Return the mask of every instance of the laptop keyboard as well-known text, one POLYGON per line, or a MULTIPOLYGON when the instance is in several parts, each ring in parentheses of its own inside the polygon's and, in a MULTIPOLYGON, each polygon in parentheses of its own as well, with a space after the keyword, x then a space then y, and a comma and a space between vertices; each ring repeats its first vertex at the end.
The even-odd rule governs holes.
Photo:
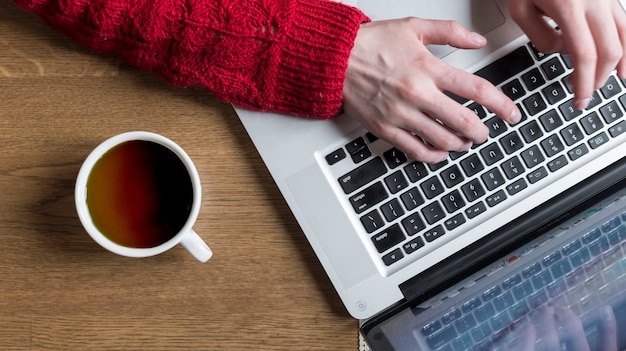
POLYGON ((532 185, 553 182, 570 166, 582 163, 609 149, 611 141, 626 131, 626 123, 623 119, 626 97, 625 83, 612 74, 604 86, 595 92, 588 108, 583 111, 576 110, 573 105, 572 87, 567 80, 573 66, 568 58, 557 54, 543 55, 528 43, 475 73, 496 85, 518 105, 523 115, 521 123, 511 126, 477 103, 449 94, 453 98, 475 112, 488 127, 490 132, 488 141, 465 152, 452 152, 447 160, 435 165, 411 161, 401 152, 363 129, 352 134, 349 143, 333 146, 322 153, 321 163, 334 184, 338 195, 362 233, 363 240, 375 256, 382 274, 387 275, 419 258, 445 236, 450 238, 471 228, 476 219, 490 217, 489 213, 515 201, 517 194, 536 192, 540 188, 532 185))
POLYGON ((419 331, 433 350, 494 350, 509 338, 514 338, 515 325, 519 325, 528 317, 530 312, 544 305, 569 308, 583 320, 594 311, 618 295, 626 281, 626 212, 613 218, 558 247, 534 261, 526 263, 506 277, 478 294, 468 297, 445 312, 438 318, 427 322, 419 331))

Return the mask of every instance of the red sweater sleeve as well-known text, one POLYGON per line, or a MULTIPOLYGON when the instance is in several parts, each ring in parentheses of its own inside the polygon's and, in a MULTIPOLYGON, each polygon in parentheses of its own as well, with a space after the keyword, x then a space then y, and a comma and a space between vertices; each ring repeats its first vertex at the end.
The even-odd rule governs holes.
POLYGON ((329 118, 341 113, 343 84, 349 55, 360 24, 370 20, 358 9, 328 0, 13 0, 18 6, 38 14, 46 23, 83 45, 102 53, 112 55, 142 69, 150 71, 173 84, 181 86, 199 86, 207 89, 224 101, 252 109, 294 114, 319 118, 329 118))

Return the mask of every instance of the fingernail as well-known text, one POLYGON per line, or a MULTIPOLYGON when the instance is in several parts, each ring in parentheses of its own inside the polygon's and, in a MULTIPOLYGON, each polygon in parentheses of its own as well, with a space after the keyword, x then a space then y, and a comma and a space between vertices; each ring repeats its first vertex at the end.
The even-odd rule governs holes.
POLYGON ((511 114, 510 118, 513 123, 517 123, 521 120, 522 116, 521 111, 520 112, 519 108, 515 108, 511 114))
POLYGON ((443 155, 442 156, 438 162, 435 163, 439 163, 445 161, 448 157, 448 153, 446 153, 443 155))
POLYGON ((470 39, 477 44, 479 44, 481 45, 486 43, 487 41, 485 37, 477 33, 473 32, 471 33, 470 34, 470 39))
POLYGON ((585 109, 589 104, 591 99, 587 98, 586 99, 582 99, 578 100, 575 101, 575 108, 581 111, 585 109))

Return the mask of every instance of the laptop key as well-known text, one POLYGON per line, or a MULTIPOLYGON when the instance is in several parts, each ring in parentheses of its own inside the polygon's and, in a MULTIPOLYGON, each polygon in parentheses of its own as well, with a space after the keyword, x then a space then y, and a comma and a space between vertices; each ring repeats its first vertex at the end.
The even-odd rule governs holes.
POLYGON ((403 254, 401 249, 399 247, 388 254, 387 254, 382 257, 382 259, 385 264, 385 265, 389 266, 403 258, 404 258, 404 254, 403 254))
POLYGON ((392 174, 384 178, 385 183, 392 194, 394 194, 408 187, 408 182, 405 177, 401 171, 397 171, 392 174))
POLYGON ((544 139, 541 143, 542 148, 547 156, 547 157, 551 157, 559 153, 565 149, 563 144, 557 134, 553 134, 544 139))
POLYGON ((500 190, 495 193, 487 197, 485 201, 486 201, 489 207, 493 207, 499 204, 505 200, 507 199, 507 197, 504 191, 505 190, 500 190))
POLYGON ((541 68, 548 78, 550 80, 556 79, 556 78, 565 73, 565 69, 562 64, 557 55, 541 65, 541 68))
POLYGON ((484 78, 491 82, 494 85, 499 85, 513 76, 521 72, 530 67, 534 64, 534 61, 527 49, 525 47, 521 47, 481 69, 474 73, 477 75, 484 78))
POLYGON ((359 163, 371 156, 371 151, 367 146, 365 141, 363 137, 359 137, 350 143, 345 146, 352 159, 355 163, 359 163))
POLYGON ((508 290, 512 288, 522 282, 522 277, 518 274, 515 275, 505 279, 502 284, 503 289, 508 290))
POLYGON ((420 184, 422 190, 428 199, 431 199, 443 193, 444 189, 443 185, 437 177, 433 176, 420 184))
POLYGON ((495 189, 504 184, 504 178, 502 174, 499 170, 498 168, 493 168, 481 176, 481 178, 487 189, 491 191, 495 189))
POLYGON ((424 223, 418 213, 412 213, 402 220, 401 223, 403 227, 409 236, 412 236, 422 231, 426 228, 424 223))
POLYGON ((422 335, 427 336, 429 336, 442 329, 442 324, 439 320, 435 320, 425 325, 421 328, 422 335))
POLYGON ((414 183, 424 178, 428 175, 428 172, 424 163, 420 162, 414 162, 404 167, 404 169, 410 181, 414 183))
POLYGON ((448 213, 453 213, 464 207, 466 203, 463 199, 458 190, 454 190, 441 198, 441 200, 448 213))
POLYGON ((349 194, 367 184, 383 175, 387 172, 387 169, 380 157, 377 157, 349 172, 338 179, 339 183, 346 194, 349 194))
POLYGON ((421 237, 417 237, 417 238, 408 242, 403 245, 404 250, 406 254, 410 254, 416 251, 425 245, 423 240, 421 237))
POLYGON ((514 305, 515 301, 511 292, 506 292, 506 293, 500 296, 496 297, 493 301, 493 303, 499 313, 507 310, 514 305))
POLYGON ((590 139, 588 143, 591 148, 595 149, 606 143, 609 139, 607 133, 603 132, 599 134, 590 139))
POLYGON ((472 154, 460 162, 462 168, 466 175, 466 176, 470 177, 478 173, 484 169, 482 162, 477 154, 472 154))
POLYGON ((520 128, 520 132, 521 132, 524 139, 527 143, 531 143, 536 140, 543 136, 543 132, 536 121, 533 120, 520 128))
POLYGON ((530 115, 533 116, 545 110, 547 107, 546 103, 543 98, 539 93, 536 93, 523 100, 523 104, 530 115))
POLYGON ((528 72, 523 75, 522 76, 522 81, 524 82, 528 89, 530 91, 534 90, 544 85, 545 84, 545 80, 542 75, 538 68, 534 68, 528 72))
POLYGON ((464 215, 460 213, 445 221, 444 224, 447 230, 452 230, 458 227, 466 222, 464 215))
POLYGON ((463 193, 468 201, 472 202, 485 195, 485 191, 482 185, 479 180, 475 179, 465 184, 461 188, 463 193))
POLYGON ((585 108, 589 110, 592 109, 597 106, 602 102, 602 99, 597 91, 595 91, 592 95, 590 99, 589 105, 585 108))
POLYGON ((566 98, 566 94, 560 83, 558 81, 551 84, 542 90, 542 92, 546 98, 549 104, 555 104, 562 100, 566 98))
POLYGON ((468 208, 464 211, 466 215, 469 219, 472 219, 485 212, 487 209, 484 203, 482 201, 468 208))
POLYGON ((487 114, 484 107, 479 104, 475 102, 473 102, 466 106, 468 108, 474 112, 480 119, 484 119, 487 115, 487 114))
POLYGON ((572 98, 564 103, 560 105, 559 104, 559 109, 566 121, 570 121, 579 116, 583 113, 581 111, 574 107, 573 100, 572 98))
POLYGON ((367 233, 372 233, 382 228, 385 223, 380 215, 377 210, 374 210, 361 217, 360 220, 364 227, 367 233))
POLYGON ((427 242, 431 242, 445 234, 445 230, 444 230, 443 226, 439 225, 434 228, 428 231, 423 234, 424 238, 427 242))
POLYGON ((426 339, 428 344, 431 348, 436 350, 455 339, 458 335, 456 331, 452 325, 445 327, 438 332, 427 337, 426 339))
POLYGON ((513 131, 505 136, 500 140, 500 142, 505 152, 509 155, 523 147, 523 143, 517 132, 513 131))
POLYGON ((546 113, 539 117, 539 119, 542 125, 547 132, 550 132, 560 127, 563 123, 563 122, 556 111, 557 110, 551 109, 550 111, 546 113))
POLYGON ((414 187, 402 194, 400 197, 405 207, 409 212, 413 210, 424 203, 424 200, 418 189, 414 187))
POLYGON ((534 145, 529 148, 525 150, 521 153, 522 158, 524 162, 528 168, 533 168, 543 162, 545 159, 538 147, 534 145))
POLYGON ((378 182, 361 191, 350 197, 349 201, 357 214, 363 213, 382 201, 389 197, 389 196, 384 186, 381 182, 378 182))
POLYGON ((474 317, 472 317, 474 316, 470 314, 462 317, 454 323, 459 333, 464 333, 472 329, 472 328, 476 326, 476 322, 474 317))
POLYGON ((582 132, 579 127, 575 124, 572 124, 561 130, 560 134, 563 138, 567 145, 570 146, 575 144, 582 140, 583 140, 584 136, 582 132))
POLYGON ((554 172, 560 169, 568 164, 567 158, 563 155, 562 155, 551 161, 548 164, 548 169, 552 172, 554 172))
POLYGON ((588 153, 589 151, 585 144, 582 144, 567 152, 570 159, 570 160, 574 161, 588 153))
POLYGON ((445 212, 439 203, 436 201, 424 207, 421 211, 424 217, 429 224, 433 224, 437 222, 445 217, 445 212))
POLYGON ((507 185, 506 189, 508 194, 510 195, 514 195, 527 188, 528 185, 524 179, 520 179, 511 184, 507 185))
POLYGON ((622 91, 622 89, 617 82, 616 78, 614 76, 610 76, 605 84, 600 89, 600 90, 602 94, 605 98, 609 99, 618 94, 622 91))
POLYGON ((325 157, 326 162, 327 161, 328 165, 333 165, 342 160, 346 158, 346 154, 345 149, 341 148, 332 152, 326 156, 325 157))
POLYGON ((490 119, 485 123, 488 128, 490 132, 489 135, 491 138, 495 138, 505 132, 508 128, 505 122, 499 118, 498 117, 494 117, 490 119))
POLYGON ((583 128, 587 135, 590 135, 602 129, 603 125, 602 121, 600 119, 599 115, 594 111, 588 115, 583 118, 582 118, 580 122, 583 127, 583 128))
POLYGON ((399 218, 404 215, 404 211, 400 204, 400 202, 396 199, 392 199, 392 200, 382 205, 380 209, 383 215, 388 222, 391 222, 399 218))
POLYGON ((626 121, 621 121, 616 125, 609 128, 609 134, 614 138, 620 135, 626 131, 626 121))
POLYGON ((451 188, 460 183, 464 180, 464 177, 457 165, 454 165, 442 171, 440 175, 444 182, 447 187, 451 188))
POLYGON ((462 315, 461 311, 457 308, 456 307, 451 310, 447 312, 444 313, 441 319, 441 321, 445 324, 449 324, 453 322, 462 316, 462 315))
POLYGON ((501 89, 502 89, 503 93, 508 96, 511 100, 515 101, 524 96, 526 92, 521 83, 518 79, 514 79, 508 83, 503 85, 501 89))
POLYGON ((514 157, 508 160, 501 165, 502 169, 509 180, 513 179, 522 174, 524 170, 524 168, 521 162, 517 156, 514 156, 514 157))
POLYGON ((389 166, 392 169, 396 168, 401 165, 407 162, 407 158, 405 154, 396 148, 393 148, 383 153, 383 155, 389 166))
POLYGON ((600 108, 600 112, 604 120, 607 124, 611 124, 623 117, 623 112, 618 106, 617 101, 612 101, 600 108))
POLYGON ((372 241, 379 253, 382 253, 401 243, 405 239, 405 235, 403 234, 401 229, 398 224, 394 224, 382 232, 373 236, 372 241))
POLYGON ((476 318, 479 323, 486 321, 495 315, 495 309, 491 303, 488 303, 481 306, 477 307, 474 313, 474 314, 476 318))

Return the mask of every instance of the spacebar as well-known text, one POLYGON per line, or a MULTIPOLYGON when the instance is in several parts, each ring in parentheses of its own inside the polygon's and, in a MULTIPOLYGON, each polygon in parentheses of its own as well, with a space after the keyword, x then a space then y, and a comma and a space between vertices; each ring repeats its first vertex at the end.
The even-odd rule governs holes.
POLYGON ((527 49, 522 46, 512 52, 477 71, 475 74, 488 80, 494 85, 498 85, 502 83, 517 74, 523 71, 534 64, 534 61, 527 49))

